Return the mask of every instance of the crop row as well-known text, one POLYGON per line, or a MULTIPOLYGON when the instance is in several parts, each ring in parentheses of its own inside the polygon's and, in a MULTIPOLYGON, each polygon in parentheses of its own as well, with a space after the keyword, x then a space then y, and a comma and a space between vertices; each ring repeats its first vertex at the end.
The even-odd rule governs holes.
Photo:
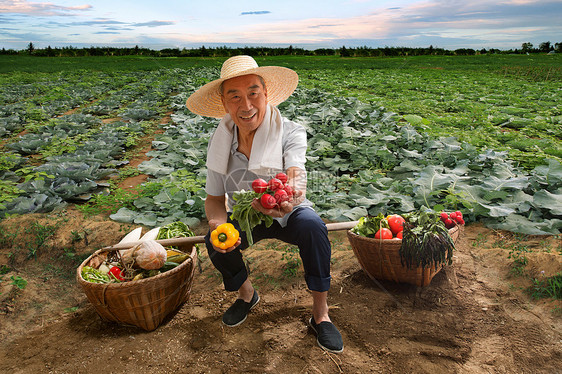
POLYGON ((39 79, 32 83, 12 83, 3 87, 0 97, 0 133, 6 137, 0 156, 1 197, 0 202, 3 214, 20 214, 49 211, 70 202, 88 200, 93 193, 107 190, 106 178, 116 172, 116 168, 127 164, 126 150, 134 145, 140 136, 152 131, 154 121, 168 105, 168 100, 181 79, 174 71, 164 73, 155 71, 149 74, 142 72, 110 76, 103 73, 91 75, 79 73, 64 75, 58 73, 59 79, 39 79), (21 97, 15 98, 12 93, 18 91, 18 86, 23 88, 21 97))
MULTIPOLYGON (((208 139, 218 121, 193 115, 185 107, 185 98, 199 86, 217 75, 217 68, 195 68, 191 69, 165 69, 148 72, 127 73, 126 78, 112 80, 110 75, 60 74, 66 84, 52 85, 45 79, 23 84, 25 93, 17 102, 10 93, 16 92, 19 83, 13 82, 0 92, 0 120, 16 115, 21 119, 18 135, 7 129, 0 162, 2 215, 49 211, 66 203, 86 200, 109 186, 103 181, 128 162, 126 152, 142 134, 152 133, 159 116, 171 111, 171 123, 164 124, 152 144, 151 159, 142 163, 137 170, 152 177, 145 185, 150 190, 111 216, 114 220, 154 226, 177 220, 193 225, 203 217, 205 162, 208 139), (65 102, 81 84, 91 88, 77 103, 65 102)), ((420 115, 392 113, 374 103, 328 93, 324 90, 301 87, 281 107, 283 115, 304 125, 308 134, 307 168, 309 173, 308 196, 315 204, 321 216, 329 220, 350 220, 368 214, 410 211, 424 206, 440 209, 463 210, 468 220, 484 222, 492 227, 533 234, 559 234, 562 228, 562 166, 554 156, 532 168, 523 169, 504 152, 476 147, 456 137, 431 135, 421 130, 427 125, 428 113, 420 110, 420 115)), ((363 80, 356 78, 357 84, 367 84, 363 80)))
POLYGON ((454 136, 478 147, 509 151, 511 159, 518 161, 524 167, 531 169, 548 158, 562 159, 562 83, 558 81, 530 81, 520 76, 502 74, 502 70, 486 69, 471 71, 449 68, 445 65, 424 67, 411 65, 405 61, 389 69, 354 69, 353 66, 330 70, 311 70, 305 72, 303 81, 306 86, 319 88, 344 96, 355 96, 366 102, 373 102, 401 115, 414 114, 422 118, 414 124, 418 130, 438 136, 454 136))

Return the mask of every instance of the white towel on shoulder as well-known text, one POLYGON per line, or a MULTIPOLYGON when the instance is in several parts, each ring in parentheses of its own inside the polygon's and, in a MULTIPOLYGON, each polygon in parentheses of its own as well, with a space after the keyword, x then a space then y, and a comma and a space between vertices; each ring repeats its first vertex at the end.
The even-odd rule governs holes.
MULTIPOLYGON (((263 175, 269 174, 270 170, 283 171, 283 151, 282 147, 283 129, 283 119, 279 110, 275 107, 271 105, 267 105, 263 122, 256 131, 252 145, 249 162, 248 169, 256 174, 263 175)), ((230 156, 235 124, 230 115, 226 114, 220 122, 209 142, 206 166, 210 169, 222 174, 226 174, 230 156)))

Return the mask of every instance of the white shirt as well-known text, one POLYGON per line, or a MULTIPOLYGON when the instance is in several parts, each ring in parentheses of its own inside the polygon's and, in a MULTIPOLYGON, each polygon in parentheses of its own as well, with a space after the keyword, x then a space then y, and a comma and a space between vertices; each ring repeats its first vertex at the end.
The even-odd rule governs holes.
MULTIPOLYGON (((282 138, 283 160, 283 166, 284 170, 272 170, 266 175, 258 175, 252 172, 248 171, 248 160, 246 156, 237 150, 238 146, 238 130, 235 128, 226 175, 208 169, 205 190, 207 194, 215 196, 223 196, 226 194, 228 198, 228 211, 231 212, 235 202, 233 199, 233 193, 242 190, 251 190, 251 182, 257 178, 261 178, 267 181, 273 177, 279 172, 284 171, 291 167, 297 167, 307 173, 305 168, 307 144, 306 131, 302 125, 296 123, 283 118, 283 134, 282 138)), ((284 227, 292 211, 281 218, 274 218, 284 227)), ((306 199, 296 207, 312 207, 312 203, 306 199)), ((207 157, 213 157, 209 153, 207 157)))

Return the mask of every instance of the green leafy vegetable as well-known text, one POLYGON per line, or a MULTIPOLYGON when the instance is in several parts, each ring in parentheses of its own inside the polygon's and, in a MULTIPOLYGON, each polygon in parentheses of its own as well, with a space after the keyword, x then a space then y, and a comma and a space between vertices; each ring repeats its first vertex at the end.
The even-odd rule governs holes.
POLYGON ((104 273, 99 270, 89 266, 84 266, 82 269, 81 275, 83 279, 89 282, 96 283, 111 283, 112 279, 108 275, 104 273))
POLYGON ((406 222, 404 226, 402 244, 399 252, 403 266, 410 268, 420 267, 424 268, 434 266, 441 264, 451 264, 454 247, 454 243, 447 229, 436 212, 423 210, 404 215, 406 222))
MULTIPOLYGON (((156 240, 164 239, 168 239, 182 237, 190 237, 194 236, 194 232, 190 229, 188 225, 180 221, 175 221, 177 222, 172 222, 160 228, 156 240)), ((202 272, 201 259, 199 245, 195 244, 197 255, 200 261, 197 262, 200 272, 202 272)), ((171 246, 170 248, 176 248, 178 247, 171 246)))
POLYGON ((358 224, 350 230, 355 234, 367 237, 374 238, 376 232, 382 228, 390 228, 386 219, 382 212, 375 216, 365 216, 360 218, 358 224))
POLYGON ((156 239, 159 240, 164 239, 168 239, 180 237, 190 237, 194 236, 193 231, 184 223, 180 221, 176 221, 161 227, 159 231, 156 239))
POLYGON ((252 229, 262 223, 265 223, 266 227, 270 227, 273 222, 273 218, 254 209, 251 205, 252 201, 261 195, 253 191, 245 191, 243 190, 238 192, 234 193, 233 198, 236 202, 233 208, 233 211, 231 215, 231 219, 236 221, 239 223, 240 227, 246 234, 249 245, 253 245, 252 229))

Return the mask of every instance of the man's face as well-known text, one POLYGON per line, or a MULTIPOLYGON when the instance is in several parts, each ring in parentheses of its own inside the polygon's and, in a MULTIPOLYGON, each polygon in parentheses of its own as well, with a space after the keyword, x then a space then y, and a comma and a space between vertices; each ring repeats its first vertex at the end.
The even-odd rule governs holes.
POLYGON ((259 76, 253 75, 246 75, 229 79, 223 82, 221 99, 226 112, 230 114, 234 122, 242 132, 248 133, 256 130, 262 122, 265 114, 267 103, 267 92, 259 76))

